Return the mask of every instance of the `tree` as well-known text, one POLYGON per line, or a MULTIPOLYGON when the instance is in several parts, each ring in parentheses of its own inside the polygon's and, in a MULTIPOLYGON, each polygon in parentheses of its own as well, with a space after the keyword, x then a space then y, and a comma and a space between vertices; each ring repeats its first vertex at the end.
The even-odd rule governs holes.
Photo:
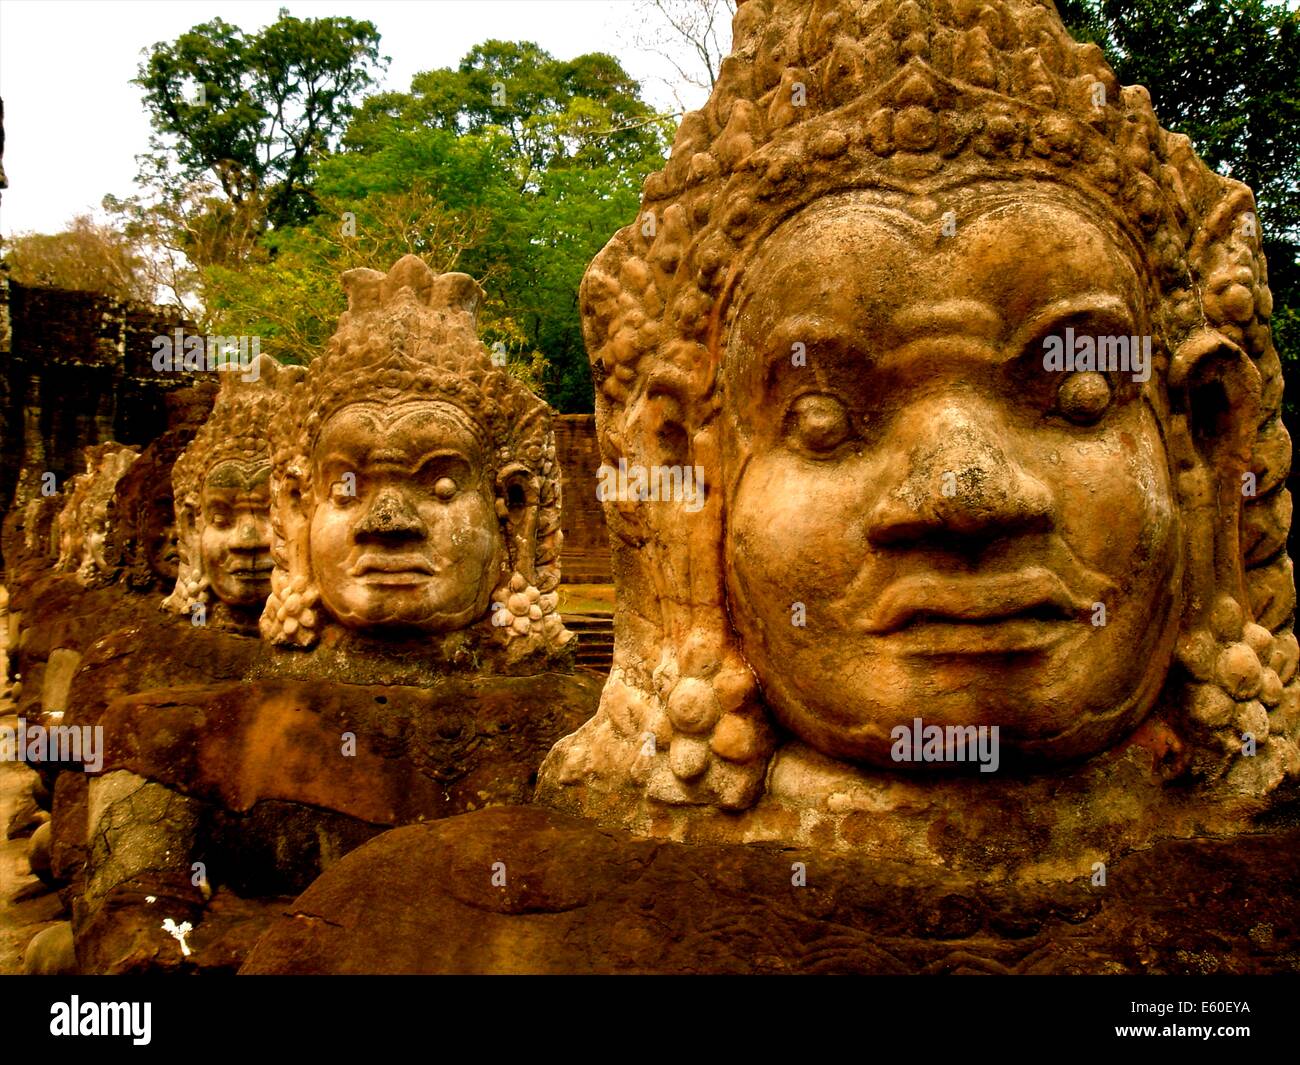
POLYGON ((299 20, 281 8, 277 22, 256 33, 247 33, 219 19, 198 25, 172 42, 159 42, 150 49, 134 82, 142 87, 153 126, 152 155, 141 158, 141 184, 175 191, 200 179, 211 178, 235 209, 256 205, 261 226, 303 223, 314 211, 308 190, 315 162, 336 144, 360 94, 374 83, 374 75, 389 61, 378 54, 379 34, 373 23, 345 17, 299 20))
POLYGON ((153 287, 144 262, 122 231, 97 223, 88 215, 79 215, 72 219, 65 231, 51 235, 33 233, 21 234, 10 239, 4 255, 4 261, 13 280, 23 285, 44 286, 99 293, 118 299, 150 302, 154 299, 153 287))
POLYGON ((681 110, 687 109, 681 92, 685 88, 706 92, 711 91, 719 75, 722 61, 730 50, 730 24, 736 10, 735 0, 637 0, 631 44, 663 58, 674 68, 679 80, 669 86, 681 110))
POLYGON ((455 70, 439 69, 415 75, 409 94, 387 93, 370 97, 359 109, 345 136, 346 147, 362 152, 374 149, 377 132, 433 128, 464 135, 499 130, 509 138, 514 157, 523 168, 519 175, 521 189, 529 186, 542 171, 565 166, 601 167, 612 163, 632 163, 662 149, 661 118, 639 98, 639 87, 612 56, 594 53, 567 61, 557 60, 534 43, 490 40, 471 49, 455 70))
POLYGON ((315 194, 357 214, 359 234, 365 202, 372 196, 397 194, 419 179, 430 197, 448 211, 475 212, 486 221, 481 238, 469 241, 459 258, 459 267, 482 280, 517 333, 507 345, 513 356, 535 365, 537 352, 544 360, 543 393, 561 411, 591 411, 594 399, 576 302, 580 278, 601 245, 636 212, 643 178, 662 165, 673 123, 640 99, 638 86, 612 57, 595 54, 560 62, 532 43, 489 41, 471 50, 457 68, 424 72, 413 79, 411 93, 381 93, 363 102, 344 136, 344 151, 322 160, 316 174, 315 194))
MULTIPOLYGON (((364 267, 385 271, 404 254, 417 254, 439 272, 457 269, 464 250, 482 238, 487 223, 480 212, 450 210, 431 197, 425 184, 416 178, 408 189, 374 194, 353 202, 322 195, 319 212, 304 226, 287 227, 268 235, 247 261, 234 266, 215 264, 203 270, 207 322, 215 333, 259 336, 263 350, 283 361, 303 363, 322 350, 347 302, 338 277, 346 269, 364 267)), ((488 306, 483 316, 486 329, 518 339, 498 304, 488 306)))

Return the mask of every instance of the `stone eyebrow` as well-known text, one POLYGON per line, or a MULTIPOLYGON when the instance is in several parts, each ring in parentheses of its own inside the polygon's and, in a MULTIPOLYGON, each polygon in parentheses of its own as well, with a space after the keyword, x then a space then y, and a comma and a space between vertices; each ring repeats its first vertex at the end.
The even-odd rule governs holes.
POLYGON ((942 332, 974 333, 992 338, 1000 334, 1003 324, 1002 316, 986 303, 978 300, 955 299, 940 302, 908 306, 894 315, 890 322, 890 328, 898 333, 903 342, 920 334, 942 332))
POLYGON ((1120 327, 1118 331, 1127 335, 1133 333, 1137 327, 1133 310, 1127 300, 1105 292, 1099 292, 1057 300, 1048 305, 1025 321, 1011 338, 1013 346, 1019 350, 1036 338, 1045 334, 1053 325, 1086 315, 1108 319, 1112 325, 1120 327))
POLYGON ((790 356, 794 343, 803 343, 810 349, 818 346, 859 347, 862 335, 859 330, 845 328, 833 321, 807 315, 798 315, 783 320, 772 330, 765 345, 767 361, 773 361, 790 356))

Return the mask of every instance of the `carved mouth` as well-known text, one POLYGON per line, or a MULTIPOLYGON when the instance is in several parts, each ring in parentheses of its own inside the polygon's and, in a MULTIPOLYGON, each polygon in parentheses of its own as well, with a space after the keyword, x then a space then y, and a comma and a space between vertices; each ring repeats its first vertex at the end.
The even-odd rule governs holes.
POLYGON ((1042 650, 1074 631, 1082 633, 1086 615, 1094 603, 1071 591, 1058 576, 1039 566, 1011 574, 956 576, 921 575, 902 578, 888 585, 861 623, 861 629, 872 636, 891 636, 901 641, 909 652, 923 654, 999 654, 1042 650))
POLYGON ((229 564, 226 568, 227 574, 240 580, 253 581, 269 579, 271 573, 274 567, 273 561, 267 555, 250 562, 236 562, 229 564))
POLYGON ((423 583, 437 574, 437 568, 425 557, 413 554, 390 555, 368 554, 363 556, 350 568, 349 575, 371 585, 390 587, 410 586, 423 583))

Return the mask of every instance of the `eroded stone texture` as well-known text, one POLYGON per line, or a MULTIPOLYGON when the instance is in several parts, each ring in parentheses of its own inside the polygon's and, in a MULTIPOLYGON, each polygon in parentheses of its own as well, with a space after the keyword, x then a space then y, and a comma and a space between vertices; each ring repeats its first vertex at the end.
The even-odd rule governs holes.
MULTIPOLYGON (((215 627, 195 627, 186 619, 153 610, 100 637, 86 648, 72 683, 63 724, 78 727, 102 725, 103 711, 113 700, 143 692, 195 684, 238 683, 253 670, 266 649, 260 641, 215 627)), ((75 769, 59 774, 53 789, 52 870, 57 881, 76 885, 86 858, 88 828, 86 819, 87 775, 75 769)))
POLYGON ((270 590, 270 452, 266 427, 287 401, 292 385, 303 375, 302 367, 282 366, 268 356, 259 355, 244 373, 227 372, 210 417, 174 464, 172 475, 179 559, 175 587, 163 603, 164 609, 188 615, 203 625, 211 608, 214 623, 252 634, 270 590))
POLYGON ((960 874, 902 862, 763 845, 686 845, 638 837, 540 808, 500 808, 387 832, 334 865, 272 923, 241 971, 248 974, 365 973, 773 973, 1272 973, 1297 971, 1300 924, 1297 866, 1276 861, 1277 848, 1295 849, 1298 833, 1171 841, 1121 859, 1106 870, 1104 886, 1089 875, 1066 883, 1018 883, 975 887, 960 874))
POLYGON ((749 0, 734 18, 734 49, 705 108, 685 116, 665 170, 647 179, 640 217, 611 240, 586 273, 581 298, 604 463, 641 470, 698 468, 708 487, 702 507, 626 498, 606 502, 618 589, 615 662, 596 718, 550 754, 539 781, 543 801, 654 835, 700 840, 772 840, 981 866, 981 838, 1032 829, 1017 864, 1075 872, 1086 859, 1208 824, 1227 832, 1291 793, 1300 762, 1294 579, 1286 550, 1290 441, 1279 415, 1283 381, 1269 326, 1271 301, 1251 190, 1206 168, 1185 138, 1161 130, 1142 87, 1119 87, 1096 46, 1071 42, 1051 4, 749 0), (899 755, 915 720, 943 731, 999 728, 998 771, 899 755))
POLYGON ((541 668, 570 641, 556 610, 561 540, 560 487, 550 409, 500 367, 476 335, 477 309, 483 293, 468 274, 435 275, 416 256, 405 256, 387 274, 357 269, 342 275, 350 303, 326 352, 312 363, 293 400, 274 424, 275 569, 262 623, 263 636, 277 644, 295 648, 348 645, 356 633, 437 660, 477 659, 492 670, 541 668))
MULTIPOLYGON (((72 913, 79 958, 85 972, 118 972, 181 968, 228 969, 237 965, 267 919, 339 858, 386 828, 529 799, 542 751, 589 716, 598 698, 599 680, 587 674, 547 674, 530 677, 451 676, 426 688, 285 680, 152 691, 113 700, 100 715, 106 741, 103 771, 79 798, 89 854, 72 913), (164 915, 192 924, 194 955, 186 957, 159 927, 164 915)), ((71 812, 60 806, 54 824, 72 822, 71 812)))
POLYGON ((86 586, 107 584, 117 577, 117 570, 109 563, 105 550, 109 526, 113 518, 113 502, 117 483, 139 456, 139 450, 112 442, 88 447, 85 452, 86 471, 74 477, 64 489, 66 502, 55 520, 55 534, 58 545, 57 571, 73 573, 79 582, 86 586))

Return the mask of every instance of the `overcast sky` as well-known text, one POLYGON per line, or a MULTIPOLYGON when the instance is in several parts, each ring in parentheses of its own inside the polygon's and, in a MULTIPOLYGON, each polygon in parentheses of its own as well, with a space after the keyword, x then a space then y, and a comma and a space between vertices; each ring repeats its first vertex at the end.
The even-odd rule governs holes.
POLYGON ((487 39, 532 40, 560 59, 600 50, 618 56, 630 74, 644 82, 647 98, 665 110, 676 110, 664 78, 673 76, 665 61, 630 45, 633 0, 287 0, 0 0, 0 94, 5 104, 5 169, 9 184, 0 207, 0 233, 60 231, 74 214, 96 209, 106 192, 122 196, 134 192, 135 155, 146 150, 150 131, 139 88, 129 83, 137 72, 141 50, 217 16, 249 32, 275 21, 281 5, 300 18, 346 15, 374 21, 382 36, 380 50, 392 60, 381 88, 407 91, 412 75, 423 70, 456 65, 470 47, 487 39))

